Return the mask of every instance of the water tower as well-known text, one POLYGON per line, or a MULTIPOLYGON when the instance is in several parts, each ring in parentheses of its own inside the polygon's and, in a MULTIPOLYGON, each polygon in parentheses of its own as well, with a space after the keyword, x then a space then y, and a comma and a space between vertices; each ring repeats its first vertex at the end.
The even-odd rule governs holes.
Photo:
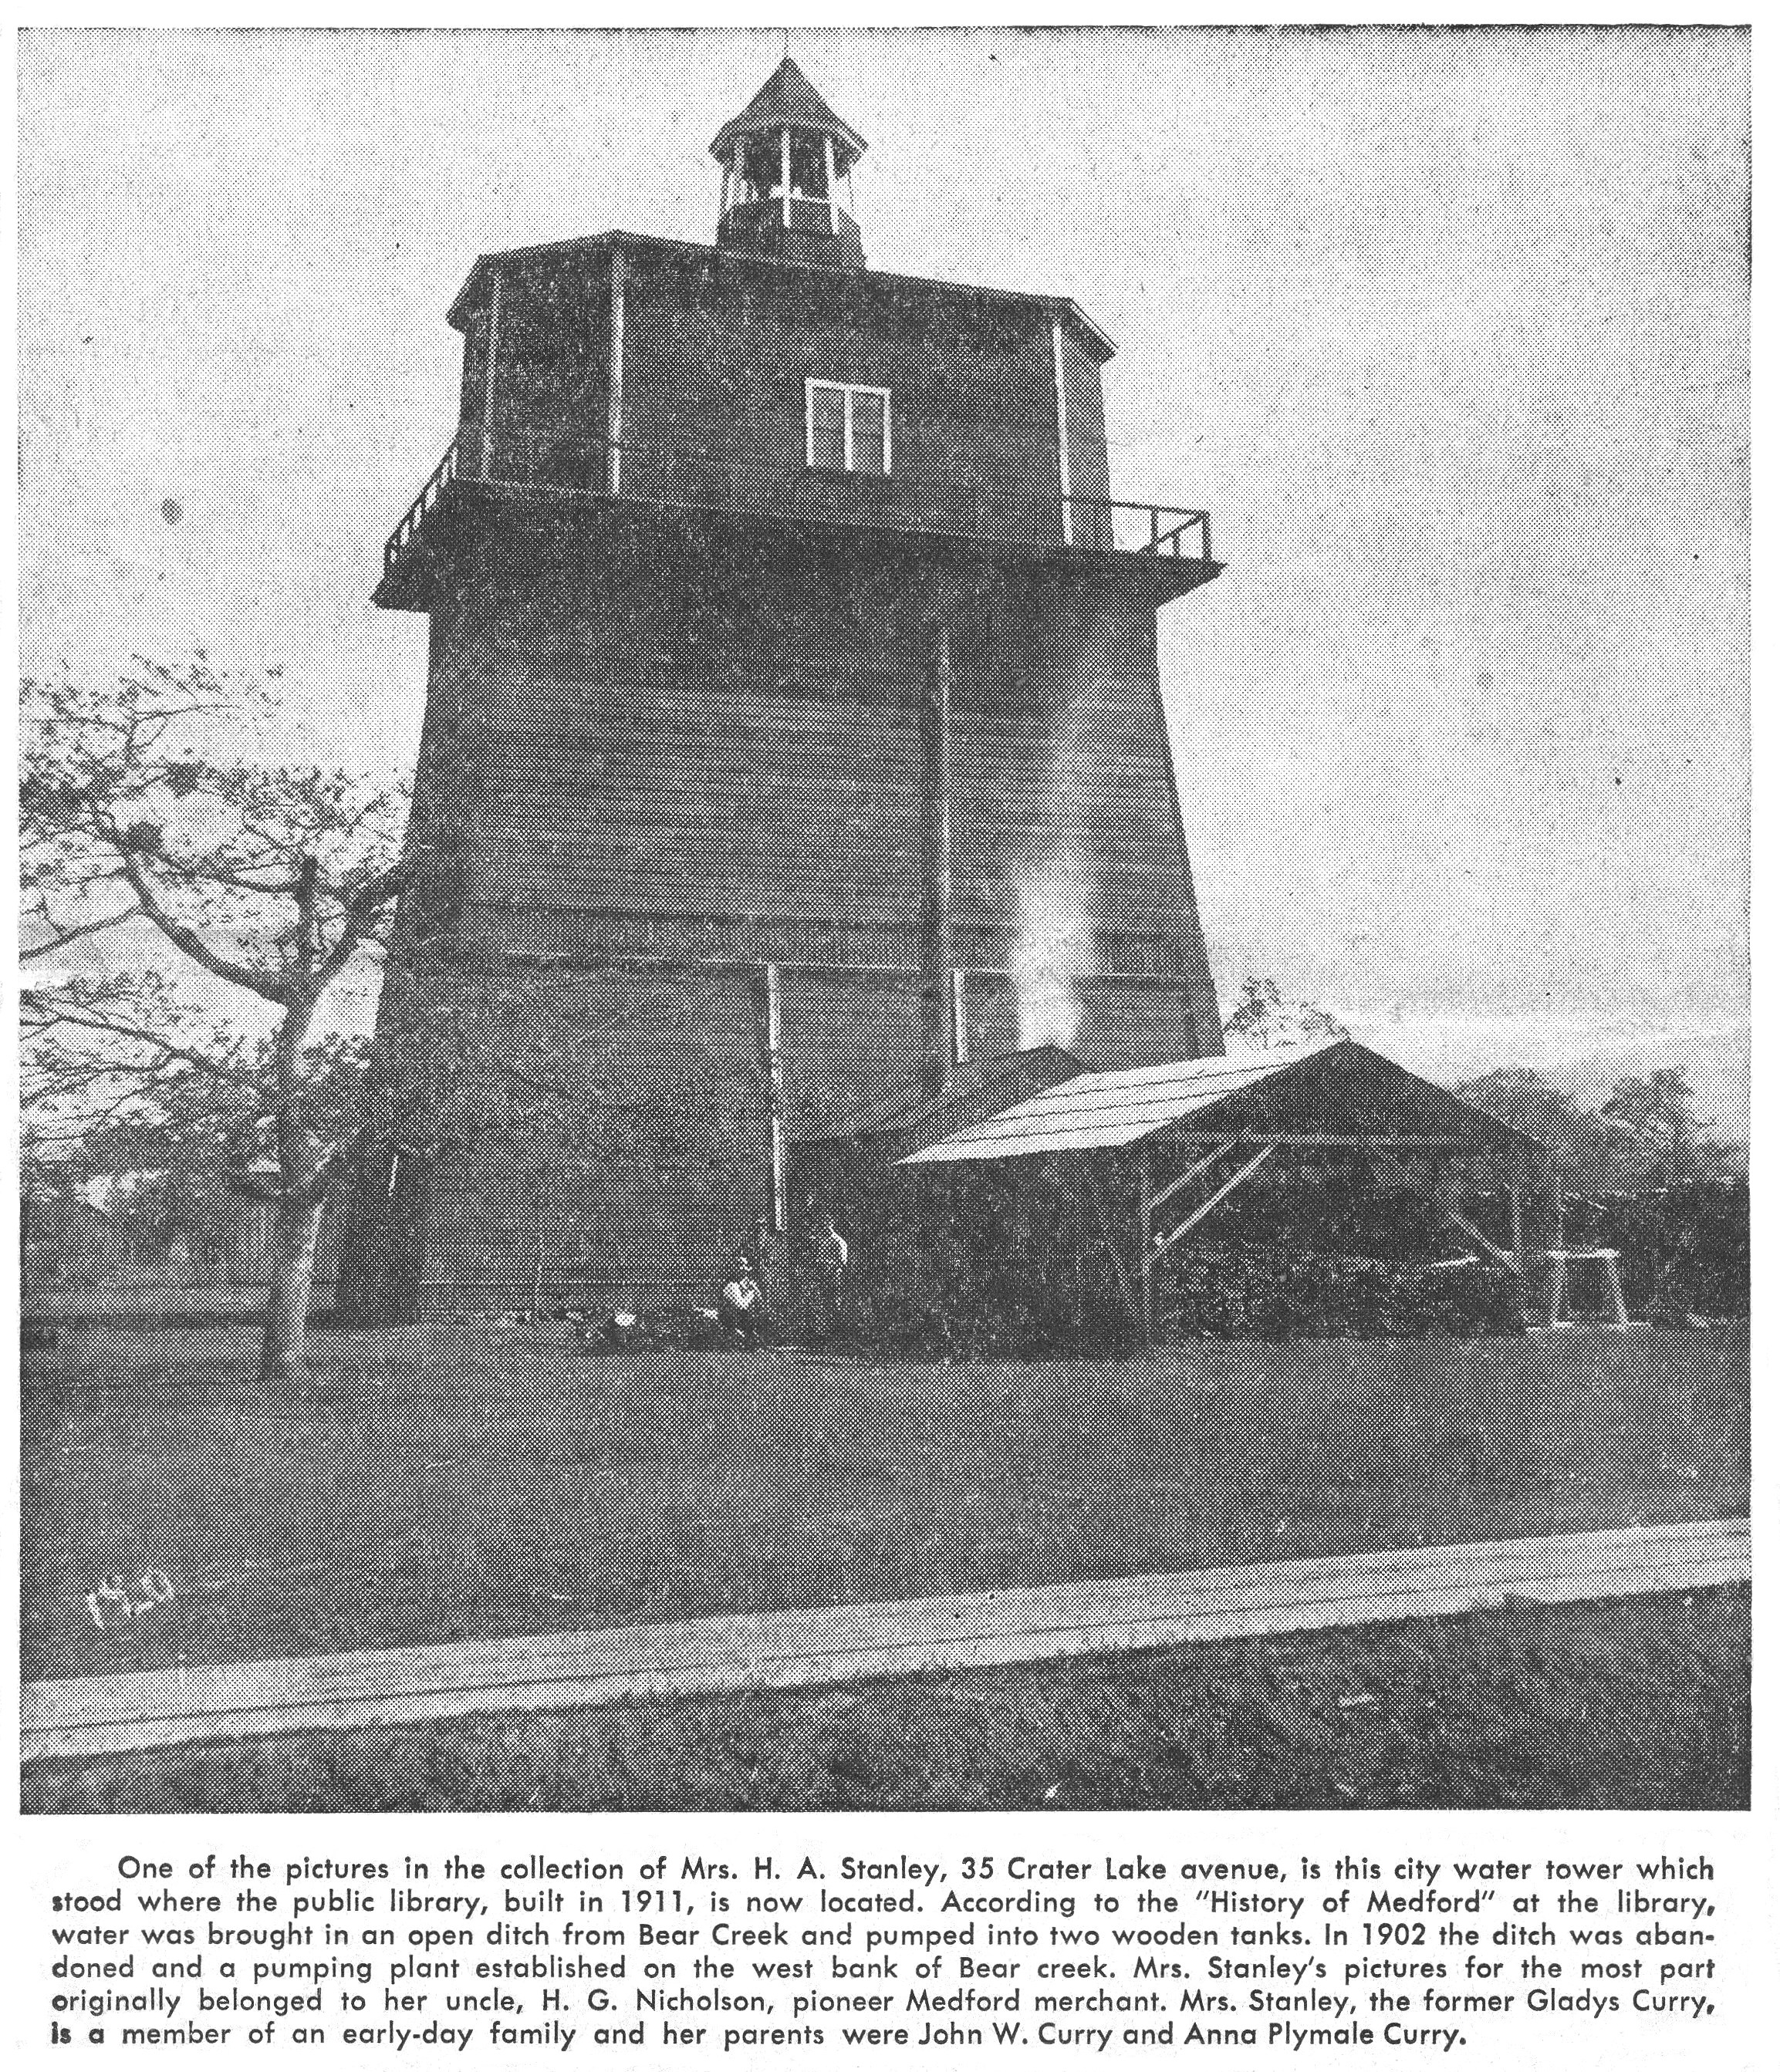
POLYGON ((372 1314, 516 1299, 532 1282, 577 1281, 590 1299, 656 1304, 691 1294, 757 1233, 795 1224, 783 1182, 787 1137, 828 1128, 898 1082, 941 1079, 961 1061, 1053 1041, 1102 1066, 1189 1059, 1222 1049, 1157 684, 1157 613, 1217 574, 1204 513, 1111 500, 1101 380, 1113 345, 1070 298, 879 273, 865 261, 852 187, 865 144, 788 59, 715 139, 721 206, 713 244, 615 232, 481 257, 449 313, 465 341, 457 430, 442 460, 388 544, 378 604, 429 616, 429 688, 409 841, 414 881, 400 909, 373 1059, 380 1119, 351 1218, 346 1300, 372 1314))

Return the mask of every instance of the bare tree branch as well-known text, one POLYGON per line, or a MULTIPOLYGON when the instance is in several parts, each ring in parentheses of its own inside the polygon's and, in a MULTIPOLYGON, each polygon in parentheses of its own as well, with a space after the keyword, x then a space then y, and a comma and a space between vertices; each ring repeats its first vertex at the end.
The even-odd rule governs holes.
POLYGON ((138 908, 133 907, 120 913, 81 924, 62 927, 42 943, 20 948, 18 952, 21 962, 30 963, 64 949, 73 943, 143 918, 138 908))
MULTIPOLYGON (((162 1061, 178 1061, 219 1080, 258 1089, 261 1075, 171 1039, 122 1018, 82 1013, 75 1009, 60 1008, 51 1012, 22 1018, 29 1030, 47 1034, 59 1028, 80 1029, 118 1043, 135 1044, 151 1050, 162 1061)), ((121 1060, 110 1067, 113 1073, 143 1069, 121 1060)))
POLYGON ((282 981, 227 958, 213 951, 195 931, 183 924, 163 906, 149 875, 137 857, 125 849, 121 850, 126 876, 139 901, 144 915, 173 944, 205 970, 278 1006, 286 1003, 286 989, 282 981))

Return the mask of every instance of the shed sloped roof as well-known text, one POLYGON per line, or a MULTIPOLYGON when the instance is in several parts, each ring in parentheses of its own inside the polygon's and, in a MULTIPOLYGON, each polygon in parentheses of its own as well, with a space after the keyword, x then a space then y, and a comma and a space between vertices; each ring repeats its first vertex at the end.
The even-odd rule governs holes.
POLYGON ((1238 1055, 1114 1071, 1085 1073, 907 1157, 902 1164, 939 1164, 1127 1147, 1164 1131, 1235 1138, 1357 1138, 1408 1141, 1482 1151, 1532 1147, 1535 1141, 1359 1044, 1344 1040, 1283 1056, 1238 1055))
POLYGON ((1081 1059, 1057 1046, 1046 1045, 974 1059, 955 1067, 941 1093, 929 1093, 914 1083, 899 1087, 855 1109, 840 1126, 830 1124, 809 1133, 793 1131, 793 1137, 807 1143, 902 1134, 918 1140, 950 1135, 981 1117, 1002 1112, 1017 1103, 1082 1075, 1081 1059))

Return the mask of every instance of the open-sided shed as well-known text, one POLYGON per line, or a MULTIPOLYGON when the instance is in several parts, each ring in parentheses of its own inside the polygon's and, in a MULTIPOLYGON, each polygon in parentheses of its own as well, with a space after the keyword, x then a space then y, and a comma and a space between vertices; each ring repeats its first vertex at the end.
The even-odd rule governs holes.
POLYGON ((1524 1279, 1530 1266, 1529 1221, 1536 1220, 1538 1253, 1560 1247, 1557 1167, 1543 1144, 1360 1044, 1344 1040, 1289 1054, 1229 1056, 1121 1071, 1083 1072, 906 1153, 898 1163, 911 1177, 939 1185, 952 1211, 973 1187, 988 1187, 1002 1204, 993 1215, 964 1220, 1007 1223, 1007 1202, 1042 1190, 1075 1202, 1083 1239, 1109 1258, 1130 1321, 1145 1338, 1153 1332, 1157 1264, 1264 1168, 1279 1161, 1355 1168, 1384 1160, 1419 1186, 1470 1246, 1524 1279), (1462 1201, 1492 1184, 1507 1197, 1507 1227, 1491 1239, 1463 1211, 1462 1201), (1022 1180, 1009 1196, 1001 1182, 1022 1180))

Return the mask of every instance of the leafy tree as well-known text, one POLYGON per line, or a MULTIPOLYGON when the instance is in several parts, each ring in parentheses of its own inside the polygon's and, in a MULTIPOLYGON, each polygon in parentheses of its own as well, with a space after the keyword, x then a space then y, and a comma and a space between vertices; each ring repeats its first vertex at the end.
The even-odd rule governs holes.
POLYGON ((1600 1156, 1605 1137, 1596 1118, 1584 1111, 1572 1098, 1533 1070, 1518 1067, 1500 1069, 1455 1090, 1467 1101, 1503 1120, 1531 1134, 1572 1160, 1600 1156))
POLYGON ((1683 1075, 1674 1068, 1660 1068, 1644 1077, 1621 1079, 1601 1110, 1604 1117, 1624 1125, 1662 1161, 1666 1177, 1679 1180, 1693 1170, 1703 1135, 1702 1124, 1694 1109, 1694 1095, 1683 1075))
POLYGON ((1346 1038, 1350 1032, 1332 1013, 1306 1002, 1285 1002, 1276 981, 1250 976, 1245 981, 1237 1005, 1224 1023, 1224 1033, 1231 1041, 1250 1049, 1289 1048, 1312 1042, 1346 1038))
POLYGON ((1623 1079, 1599 1109, 1587 1109, 1534 1071, 1516 1067, 1501 1070, 1456 1089, 1463 1098, 1538 1137, 1560 1153, 1576 1182, 1586 1186, 1626 1189, 1735 1174, 1741 1161, 1734 1148, 1707 1140, 1694 1108, 1695 1096, 1682 1072, 1663 1067, 1644 1078, 1623 1079))
POLYGON ((21 820, 23 956, 30 966, 91 956, 74 946, 126 928, 146 935, 254 1008, 257 1023, 204 1010, 163 970, 103 967, 27 977, 22 1007, 27 1119, 36 1146, 88 1140, 105 1128, 164 1119, 204 1133, 238 1186, 273 1204, 272 1281, 265 1317, 262 1374, 278 1383, 302 1379, 317 1238, 328 1192, 350 1156, 357 1128, 330 1093, 338 1060, 316 1034, 322 1007, 347 972, 378 949, 405 873, 397 853, 405 800, 400 789, 336 771, 264 767, 245 746, 274 716, 269 687, 224 677, 202 654, 177 669, 142 661, 113 688, 30 678, 23 686, 21 820))

